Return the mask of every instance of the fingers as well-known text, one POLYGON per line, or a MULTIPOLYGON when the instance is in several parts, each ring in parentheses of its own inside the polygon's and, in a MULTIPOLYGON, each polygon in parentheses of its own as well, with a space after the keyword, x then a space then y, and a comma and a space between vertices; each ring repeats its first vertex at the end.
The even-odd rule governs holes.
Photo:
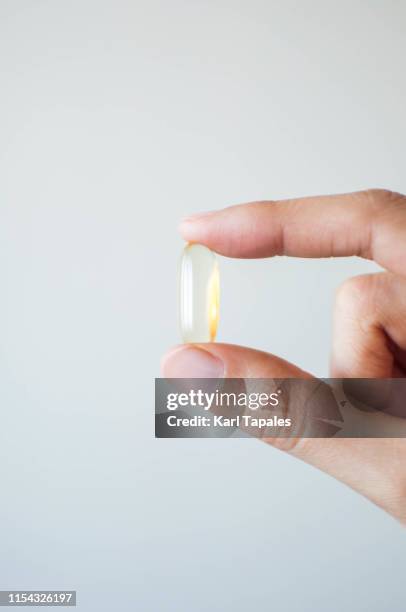
POLYGON ((383 190, 370 190, 350 194, 314 197, 272 202, 259 202, 234 206, 219 211, 187 218, 181 223, 180 230, 184 240, 203 243, 216 252, 230 257, 253 258, 283 255, 306 257, 358 256, 374 260, 384 267, 397 273, 406 275, 406 196, 383 190))
MULTIPOLYGON (((402 521, 406 523, 406 488, 403 476, 403 465, 406 460, 406 447, 404 440, 384 439, 348 439, 300 437, 293 438, 266 438, 265 441, 303 460, 334 477, 361 493, 402 521)), ((321 388, 310 375, 291 364, 270 354, 242 347, 222 344, 205 344, 196 346, 189 345, 177 347, 164 358, 162 365, 162 375, 171 378, 225 377, 252 378, 302 378, 315 383, 314 390, 321 388)), ((288 413, 300 418, 292 399, 287 408, 288 413)), ((321 399, 324 407, 327 398, 322 394, 321 399)), ((298 403, 302 408, 304 402, 298 403)))
MULTIPOLYGON (((271 392, 283 391, 278 407, 273 409, 273 417, 279 411, 278 416, 292 419, 292 428, 283 432, 279 442, 269 438, 269 442, 287 450, 297 444, 296 436, 315 437, 334 435, 340 428, 333 424, 321 422, 322 419, 340 421, 341 415, 333 396, 326 386, 306 372, 276 356, 260 351, 232 345, 214 343, 216 344, 187 345, 176 348, 165 357, 162 364, 162 373, 165 378, 186 378, 194 380, 198 378, 223 379, 221 388, 229 392, 242 384, 244 393, 263 391, 271 392), (294 384, 297 379, 305 379, 307 384, 294 384)), ((250 429, 249 433, 257 438, 266 436, 266 430, 259 431, 250 429)), ((183 380, 177 383, 183 386, 188 383, 183 380)), ((257 410, 256 415, 261 416, 261 410, 257 410)), ((264 416, 268 409, 264 409, 264 416)))
POLYGON ((338 289, 334 312, 333 337, 331 364, 331 375, 340 378, 387 378, 404 376, 406 371, 403 351, 406 347, 406 279, 389 273, 379 273, 360 276, 349 279, 338 289))
POLYGON ((233 345, 217 343, 209 343, 197 345, 180 345, 168 353, 163 359, 161 365, 162 375, 167 378, 280 378, 286 377, 297 378, 308 378, 312 376, 297 367, 276 356, 261 351, 233 345))

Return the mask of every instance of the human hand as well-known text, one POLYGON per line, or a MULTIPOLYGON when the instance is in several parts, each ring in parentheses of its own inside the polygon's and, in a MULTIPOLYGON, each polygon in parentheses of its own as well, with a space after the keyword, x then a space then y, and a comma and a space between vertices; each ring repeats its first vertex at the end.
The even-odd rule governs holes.
MULTIPOLYGON (((385 268, 385 272, 360 276, 349 279, 338 289, 334 312, 331 376, 343 378, 381 378, 406 377, 406 196, 383 190, 371 190, 344 195, 322 196, 283 201, 250 203, 187 218, 181 224, 180 231, 185 240, 201 243, 224 256, 243 258, 270 257, 276 255, 299 257, 328 257, 357 256, 373 260, 385 268)), ((330 474, 364 495, 406 524, 406 439, 279 438, 266 440, 330 474)), ((271 354, 239 346, 216 343, 178 346, 166 355, 162 364, 162 374, 168 378, 309 378, 310 374, 271 354)))

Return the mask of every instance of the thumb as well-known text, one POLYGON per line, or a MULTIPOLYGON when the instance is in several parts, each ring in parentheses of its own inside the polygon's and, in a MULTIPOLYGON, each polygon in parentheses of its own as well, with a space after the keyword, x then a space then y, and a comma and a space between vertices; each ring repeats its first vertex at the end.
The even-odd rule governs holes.
MULTIPOLYGON (((293 438, 275 438, 261 437, 264 441, 301 459, 341 481, 367 497, 402 521, 406 519, 403 493, 405 489, 403 480, 399 476, 403 471, 393 470, 393 465, 399 465, 399 454, 406 459, 406 449, 403 443, 401 449, 390 439, 375 439, 343 438, 321 437, 319 431, 316 437, 309 437, 309 433, 293 438)), ((181 345, 169 352, 162 361, 161 370, 165 378, 259 378, 306 379, 321 387, 320 382, 309 374, 296 366, 280 358, 268 353, 239 346, 216 343, 194 345, 181 345)), ((290 399, 287 409, 288 413, 294 417, 298 417, 298 408, 303 407, 303 398, 295 402, 294 394, 290 399)), ((322 405, 326 404, 326 396, 322 393, 320 398, 322 405)), ((329 417, 336 421, 340 418, 329 417)))
MULTIPOLYGON (((185 345, 177 347, 168 353, 162 363, 162 373, 165 378, 195 380, 199 378, 223 380, 222 387, 226 391, 236 390, 236 386, 248 396, 270 391, 280 393, 278 406, 271 409, 274 415, 289 420, 288 428, 280 428, 276 431, 271 425, 269 429, 263 426, 259 428, 240 427, 246 432, 284 450, 292 450, 299 445, 300 438, 309 438, 332 437, 341 428, 325 421, 343 421, 330 387, 287 361, 265 352, 234 345, 209 343, 197 345, 185 345)), ((269 417, 269 405, 255 408, 255 419, 269 417)), ((221 412, 224 406, 215 406, 212 410, 221 412)))
POLYGON ((167 378, 311 378, 311 375, 282 359, 268 353, 235 345, 216 343, 208 343, 206 344, 195 344, 179 345, 166 354, 161 363, 162 375, 167 378))

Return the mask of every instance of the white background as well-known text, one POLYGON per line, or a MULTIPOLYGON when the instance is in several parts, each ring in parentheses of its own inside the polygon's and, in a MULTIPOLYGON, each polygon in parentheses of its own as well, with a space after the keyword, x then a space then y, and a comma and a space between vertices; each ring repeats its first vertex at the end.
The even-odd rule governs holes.
MULTIPOLYGON (((153 435, 153 385, 162 352, 179 341, 176 323, 176 265, 182 244, 175 229, 180 216, 244 201, 383 187, 405 192, 405 105, 406 3, 399 1, 184 1, 0 0, 0 584, 2 589, 77 589, 79 608, 87 611, 236 612, 271 610, 282 612, 402 611, 405 607, 406 533, 392 519, 353 492, 314 469, 253 440, 154 440, 153 435)), ((376 268, 373 264, 350 259, 337 261, 272 260, 234 261, 221 259, 222 289, 220 340, 267 349, 318 375, 327 376, 332 306, 335 287, 346 277, 376 268)))

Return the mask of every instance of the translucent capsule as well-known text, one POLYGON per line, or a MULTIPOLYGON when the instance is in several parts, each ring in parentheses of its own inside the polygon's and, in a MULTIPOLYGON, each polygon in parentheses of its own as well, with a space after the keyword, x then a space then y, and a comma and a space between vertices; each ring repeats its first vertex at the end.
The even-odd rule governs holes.
POLYGON ((205 246, 198 244, 187 244, 183 252, 180 263, 179 276, 179 308, 180 328, 182 339, 186 343, 210 342, 215 340, 219 317, 219 273, 217 260, 215 254, 205 246))

